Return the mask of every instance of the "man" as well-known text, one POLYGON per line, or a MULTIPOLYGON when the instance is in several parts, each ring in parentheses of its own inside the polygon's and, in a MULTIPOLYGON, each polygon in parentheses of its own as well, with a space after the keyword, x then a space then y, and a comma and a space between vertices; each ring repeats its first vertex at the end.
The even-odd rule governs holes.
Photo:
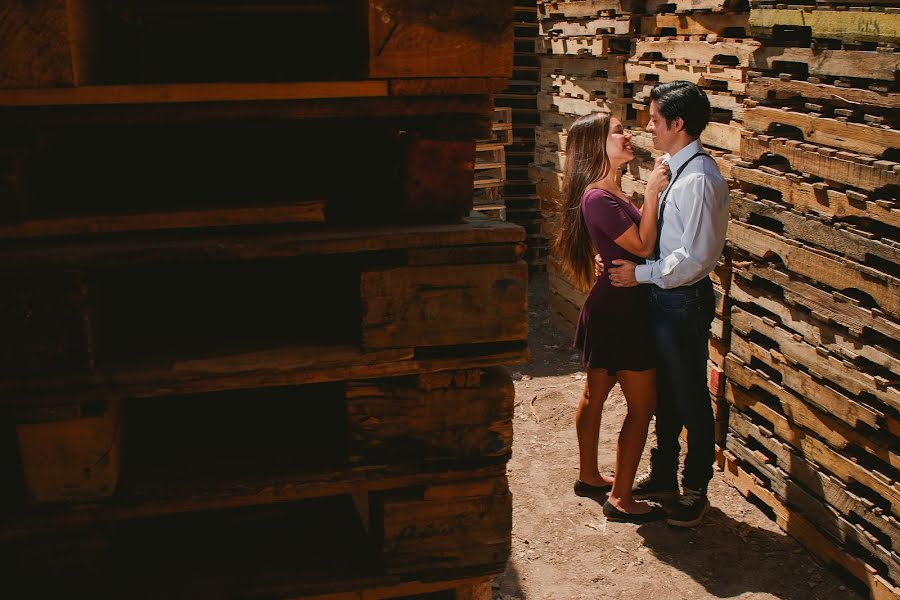
POLYGON ((700 523, 709 506, 707 491, 715 458, 713 414, 706 384, 709 333, 714 311, 714 295, 709 275, 723 251, 729 214, 727 184, 721 175, 714 160, 703 152, 699 137, 710 118, 710 104, 704 92, 691 82, 678 81, 657 85, 651 92, 650 117, 646 130, 653 135, 654 147, 665 152, 671 173, 670 183, 660 199, 659 230, 654 258, 641 265, 617 259, 608 271, 614 286, 652 285, 649 297, 656 338, 658 398, 656 421, 657 447, 652 450, 651 471, 637 480, 633 489, 635 498, 662 498, 678 496, 679 435, 683 426, 688 430, 688 446, 682 478, 683 491, 667 519, 671 526, 692 527, 700 523))

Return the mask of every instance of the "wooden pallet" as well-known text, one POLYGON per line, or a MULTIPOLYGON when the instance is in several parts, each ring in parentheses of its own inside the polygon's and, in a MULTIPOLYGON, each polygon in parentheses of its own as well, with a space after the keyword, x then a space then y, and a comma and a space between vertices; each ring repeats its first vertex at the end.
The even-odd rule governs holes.
POLYGON ((856 110, 861 107, 864 112, 873 111, 879 114, 890 113, 900 107, 900 94, 892 92, 833 85, 816 78, 811 81, 793 78, 789 73, 781 77, 770 77, 754 74, 749 76, 747 87, 747 95, 758 100, 775 102, 780 101, 799 100, 827 104, 839 108, 856 110))
POLYGON ((807 39, 835 39, 850 43, 873 42, 884 44, 900 44, 900 13, 817 10, 813 7, 805 8, 767 8, 755 9, 750 12, 749 26, 751 34, 755 37, 775 40, 782 39, 786 30, 798 30, 807 39))
MULTIPOLYGON (((744 103, 745 99, 743 95, 737 95, 727 91, 704 89, 704 92, 709 100, 714 117, 723 122, 723 118, 741 121, 745 107, 744 103)), ((642 82, 632 84, 632 97, 637 101, 649 105, 651 98, 651 92, 656 83, 642 82)))
POLYGON ((3 330, 18 332, 2 348, 7 359, 0 394, 3 402, 37 401, 61 384, 69 396, 151 395, 219 390, 236 386, 287 385, 434 370, 427 366, 483 360, 472 354, 441 357, 440 347, 451 348, 468 327, 479 331, 486 355, 524 357, 525 325, 517 311, 524 311, 525 264, 519 262, 523 230, 503 223, 475 222, 452 226, 341 229, 211 234, 201 238, 190 232, 179 237, 69 241, 48 247, 10 248, 0 260, 10 272, 3 287, 3 330), (306 295, 287 272, 300 272, 329 281, 334 293, 323 297, 306 295), (520 332, 508 336, 500 331, 507 309, 520 332), (230 322, 234 309, 247 317, 237 326, 230 322), (479 293, 495 296, 494 300, 476 299, 479 293), (440 321, 442 325, 426 325, 421 319, 440 321), (423 350, 433 342, 436 352, 423 350), (461 318, 448 320, 444 312, 461 318), (459 307, 471 306, 472 315, 459 307), (175 300, 187 294, 191 301, 175 300))
POLYGON ((893 227, 900 227, 900 209, 896 208, 891 200, 881 199, 874 195, 868 195, 855 190, 841 190, 813 178, 774 167, 759 165, 741 161, 732 168, 733 176, 739 183, 741 189, 762 198, 769 197, 777 197, 785 204, 802 213, 814 213, 830 219, 840 219, 855 218, 884 223, 893 227))
POLYGON ((114 535, 102 530, 89 530, 58 541, 35 539, 3 544, 4 552, 16 557, 9 583, 14 590, 26 585, 38 596, 54 595, 65 587, 80 595, 129 596, 138 580, 142 582, 140 593, 147 598, 187 598, 210 597, 256 598, 274 593, 300 598, 394 598, 393 594, 447 592, 451 598, 486 600, 484 583, 489 576, 502 572, 510 551, 511 500, 504 474, 451 480, 435 477, 411 487, 390 488, 369 494, 365 501, 355 503, 349 494, 275 504, 117 522, 114 535))
POLYGON ((873 80, 894 83, 900 63, 900 56, 892 52, 845 50, 825 50, 809 48, 764 46, 759 48, 753 53, 750 65, 755 69, 768 70, 776 74, 786 72, 817 76, 873 80), (866 70, 860 71, 860 64, 866 65, 866 70))
POLYGON ((627 98, 623 99, 608 99, 600 97, 589 99, 562 96, 543 92, 538 94, 537 98, 539 110, 546 112, 558 112, 576 116, 582 116, 598 112, 605 112, 618 119, 623 123, 629 123, 629 109, 630 105, 627 98))
MULTIPOLYGON (((783 530, 799 541, 822 560, 837 565, 854 576, 869 588, 872 598, 879 600, 895 598, 900 591, 865 560, 850 554, 839 544, 816 528, 817 523, 831 524, 832 533, 849 540, 865 539, 850 523, 842 519, 828 521, 828 509, 818 508, 810 521, 799 511, 789 505, 786 500, 778 497, 769 487, 777 487, 787 495, 787 489, 792 492, 790 499, 796 502, 804 502, 805 498, 795 487, 779 486, 770 481, 784 481, 784 477, 774 478, 767 481, 746 471, 746 462, 741 463, 731 450, 727 450, 722 454, 725 465, 725 479, 746 497, 754 497, 772 510, 776 521, 783 530)), ((885 554, 876 548, 876 556, 880 558, 885 554)), ((806 499, 805 504, 809 511, 810 503, 806 499)))
POLYGON ((493 4, 487 9, 457 2, 438 12, 423 12, 412 2, 399 1, 358 4, 326 2, 262 7, 236 3, 225 6, 168 7, 164 5, 123 7, 115 4, 101 8, 59 1, 37 7, 4 6, 1 19, 7 32, 0 53, 8 74, 0 82, 1 87, 28 88, 94 85, 123 80, 129 83, 187 83, 215 81, 286 81, 341 80, 430 77, 508 77, 512 65, 513 9, 511 0, 493 4), (296 56, 315 55, 328 40, 328 31, 337 28, 343 31, 352 50, 331 61, 295 61, 296 56), (318 26, 312 31, 308 26, 310 15, 316 16, 318 26))
POLYGON ((540 60, 542 77, 557 75, 563 75, 575 78, 581 77, 604 78, 612 82, 625 82, 624 66, 627 57, 623 56, 611 55, 600 57, 589 57, 570 55, 541 55, 540 60))
POLYGON ((733 12, 687 12, 678 14, 666 13, 660 13, 641 17, 640 31, 643 35, 656 36, 685 35, 714 35, 730 38, 744 37, 748 35, 749 27, 749 13, 733 12))
POLYGON ((538 19, 575 18, 589 18, 609 14, 636 14, 641 12, 640 3, 634 0, 537 0, 538 19))
POLYGON ((756 105, 750 105, 743 113, 742 123, 746 129, 759 133, 786 136, 788 131, 795 132, 805 141, 876 157, 881 157, 900 148, 900 131, 881 125, 851 122, 837 118, 826 117, 816 113, 791 110, 756 105))
POLYGON ((758 161, 764 156, 771 154, 786 159, 792 170, 820 177, 827 182, 833 182, 872 192, 900 184, 900 164, 887 160, 879 160, 869 156, 824 147, 795 140, 744 131, 740 155, 744 160, 758 161))
POLYGON ((900 248, 897 243, 890 239, 884 240, 879 235, 842 223, 827 223, 814 217, 793 211, 783 204, 775 201, 757 198, 734 190, 731 194, 730 208, 732 217, 751 224, 755 224, 774 231, 792 240, 846 257, 859 263, 887 271, 892 271, 900 266, 900 248))
POLYGON ((553 75, 543 78, 540 91, 566 97, 570 97, 588 100, 601 100, 612 101, 627 100, 631 98, 631 85, 617 81, 611 81, 606 78, 600 78, 560 75, 553 75))
POLYGON ((12 504, 0 527, 5 536, 21 536, 35 531, 90 523, 287 501, 415 485, 416 473, 447 474, 448 481, 466 477, 465 471, 488 470, 509 460, 512 438, 513 387, 502 369, 434 372, 398 378, 314 386, 231 391, 215 394, 60 405, 16 409, 15 415, 24 484, 7 480, 4 485, 12 504), (24 503, 63 503, 34 511, 24 503), (211 431, 203 427, 213 412, 218 426, 211 431), (161 449, 154 436, 165 431, 166 446, 161 449), (302 413, 310 417, 307 425, 296 422, 302 413), (172 423, 172 411, 179 411, 178 423, 172 423))
POLYGON ((719 91, 726 91, 736 94, 743 94, 746 89, 746 69, 742 67, 736 67, 717 65, 673 63, 663 60, 648 60, 630 59, 626 65, 626 77, 630 82, 659 83, 665 83, 681 80, 687 80, 705 89, 711 89, 719 91))
POLYGON ((540 35, 552 38, 587 37, 597 35, 612 35, 617 36, 637 34, 640 23, 638 17, 622 15, 606 15, 590 18, 572 20, 568 18, 561 19, 545 18, 540 21, 540 35))
POLYGON ((752 39, 730 38, 719 38, 715 36, 667 36, 663 37, 645 37, 636 41, 633 56, 639 60, 663 60, 677 64, 719 65, 734 67, 749 67, 754 65, 754 56, 761 48, 761 43, 752 39))
POLYGON ((597 36, 589 36, 558 38, 541 38, 538 42, 538 52, 547 54, 560 55, 572 55, 602 57, 613 55, 627 55, 631 49, 631 36, 595 35, 597 36))
POLYGON ((645 5, 645 11, 649 14, 664 12, 665 13, 673 12, 678 13, 691 13, 697 11, 718 12, 740 10, 741 6, 740 0, 646 0, 645 5))

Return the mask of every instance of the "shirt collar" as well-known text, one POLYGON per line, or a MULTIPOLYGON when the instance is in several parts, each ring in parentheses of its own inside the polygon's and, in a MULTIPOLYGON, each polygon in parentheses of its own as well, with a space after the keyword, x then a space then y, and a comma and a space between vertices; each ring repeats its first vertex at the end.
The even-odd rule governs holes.
POLYGON ((679 151, 673 156, 665 155, 669 165, 670 171, 674 173, 678 171, 685 162, 692 156, 698 152, 702 151, 702 146, 698 138, 690 143, 679 151))

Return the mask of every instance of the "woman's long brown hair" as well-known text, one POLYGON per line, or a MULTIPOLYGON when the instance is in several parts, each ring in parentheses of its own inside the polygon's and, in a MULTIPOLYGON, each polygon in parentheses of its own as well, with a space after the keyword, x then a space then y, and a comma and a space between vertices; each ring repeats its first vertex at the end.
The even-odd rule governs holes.
POLYGON ((605 152, 609 126, 609 115, 605 113, 594 113, 578 118, 568 130, 566 145, 566 161, 559 218, 559 226, 554 245, 555 253, 561 260, 563 268, 570 272, 579 288, 588 289, 593 282, 594 264, 594 248, 585 223, 581 208, 581 199, 587 187, 607 175, 610 167, 605 152))

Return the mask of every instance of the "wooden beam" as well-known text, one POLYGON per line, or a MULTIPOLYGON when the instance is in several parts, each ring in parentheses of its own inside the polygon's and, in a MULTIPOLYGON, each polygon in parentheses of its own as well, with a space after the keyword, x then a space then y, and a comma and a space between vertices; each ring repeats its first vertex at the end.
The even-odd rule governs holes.
POLYGON ((900 43, 900 13, 820 10, 809 10, 798 8, 754 8, 749 13, 751 33, 754 37, 776 38, 781 27, 795 27, 808 28, 812 38, 838 39, 846 42, 855 43, 868 41, 895 45, 900 43))

